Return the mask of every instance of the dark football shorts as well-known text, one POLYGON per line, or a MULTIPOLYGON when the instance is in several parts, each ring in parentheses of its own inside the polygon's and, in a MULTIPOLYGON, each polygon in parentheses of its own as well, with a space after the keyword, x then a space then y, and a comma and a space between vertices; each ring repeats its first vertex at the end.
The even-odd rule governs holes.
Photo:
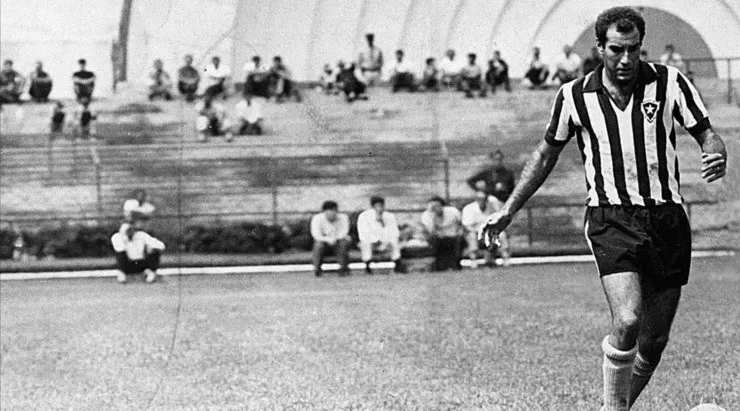
POLYGON ((687 216, 682 206, 678 204, 666 204, 653 207, 623 206, 588 207, 585 214, 585 232, 597 264, 600 276, 623 272, 638 272, 643 281, 649 281, 658 289, 676 288, 685 285, 688 281, 691 259, 691 230, 687 216))

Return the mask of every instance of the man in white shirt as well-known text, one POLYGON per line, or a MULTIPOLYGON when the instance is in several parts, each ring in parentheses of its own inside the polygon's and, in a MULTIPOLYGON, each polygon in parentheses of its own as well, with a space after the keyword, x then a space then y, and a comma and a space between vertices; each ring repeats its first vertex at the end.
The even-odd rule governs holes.
MULTIPOLYGON (((487 265, 492 266, 495 262, 495 254, 480 246, 477 236, 478 231, 486 222, 488 215, 492 214, 500 209, 492 197, 487 195, 484 191, 478 190, 475 194, 475 200, 463 208, 462 213, 462 223, 465 229, 465 236, 468 248, 466 253, 470 259, 472 268, 477 268, 477 260, 479 251, 483 252, 485 259, 487 265)), ((506 240, 505 233, 502 232, 499 236, 501 242, 506 241, 508 247, 508 241, 506 240)), ((504 260, 504 265, 508 265, 508 248, 504 260)))
POLYGON ((246 63, 243 69, 245 76, 245 86, 244 93, 253 96, 257 96, 266 98, 270 98, 270 86, 269 69, 261 61, 261 56, 255 55, 252 60, 246 63))
POLYGON ((163 63, 161 59, 155 59, 153 63, 153 68, 148 77, 149 95, 149 100, 153 100, 158 97, 162 97, 166 100, 172 100, 172 82, 169 74, 163 68, 163 63))
POLYGON ((459 87, 460 75, 464 66, 464 62, 460 59, 455 58, 456 54, 454 49, 450 49, 446 52, 446 56, 440 61, 439 67, 441 84, 453 87, 459 87))
POLYGON ((262 120, 263 122, 262 106, 259 98, 254 98, 248 94, 244 94, 239 102, 234 106, 234 113, 233 126, 226 134, 226 140, 231 141, 234 135, 262 135, 262 120))
POLYGON ((582 60, 579 55, 573 52, 572 46, 566 44, 563 48, 563 54, 558 62, 556 66, 556 70, 553 76, 553 80, 559 80, 560 84, 564 84, 568 82, 576 79, 582 76, 582 60))
POLYGON ((159 266, 161 253, 166 249, 164 243, 143 231, 145 219, 135 212, 131 223, 124 223, 125 229, 116 233, 111 237, 111 241, 116 257, 117 267, 119 271, 117 275, 117 279, 119 283, 125 283, 127 280, 127 275, 144 273, 146 282, 151 283, 155 281, 157 277, 156 271, 159 266))
POLYGON ((432 248, 435 259, 431 269, 434 271, 443 271, 451 268, 457 270, 461 269, 460 261, 462 254, 462 241, 463 229, 461 221, 461 213, 454 207, 446 205, 446 201, 440 197, 436 196, 429 200, 427 208, 423 213, 421 217, 421 221, 424 232, 428 242, 432 248))
POLYGON ((474 98, 473 91, 478 91, 480 97, 486 97, 486 89, 483 85, 482 78, 482 68, 476 63, 477 55, 474 53, 468 53, 468 63, 461 71, 461 85, 462 89, 465 93, 466 98, 474 98))
POLYGON ((129 199, 124 202, 123 209, 124 219, 129 223, 132 219, 135 212, 146 218, 151 217, 155 210, 155 206, 151 203, 147 201, 147 194, 145 190, 141 189, 137 189, 129 199))
POLYGON ((399 228, 395 217, 392 213, 385 211, 385 201, 384 197, 374 196, 370 200, 371 208, 362 212, 358 217, 357 223, 357 227, 359 239, 359 247, 361 251, 361 257, 366 266, 366 273, 372 274, 371 264, 372 258, 374 253, 389 253, 391 259, 395 264, 394 272, 405 273, 406 269, 401 259, 401 250, 399 244, 399 228))
POLYGON ((313 255, 314 273, 316 277, 320 277, 322 273, 321 265, 324 257, 331 249, 337 257, 340 266, 339 275, 344 276, 349 275, 348 262, 348 253, 350 245, 350 240, 349 233, 350 225, 348 215, 338 213, 338 206, 336 202, 330 200, 323 203, 322 208, 322 212, 317 214, 312 217, 310 227, 311 234, 314 240, 313 255))
POLYGON ((417 87, 414 72, 415 71, 412 63, 404 59, 404 52, 400 49, 396 51, 396 61, 391 73, 392 92, 396 92, 402 89, 412 92, 416 91, 417 87))
POLYGON ((384 63, 383 54, 381 49, 374 45, 374 33, 366 33, 367 49, 359 54, 358 59, 358 66, 364 79, 363 83, 371 87, 381 79, 382 69, 384 63))
POLYGON ((527 61, 527 71, 524 77, 530 82, 530 89, 541 87, 545 87, 545 83, 549 75, 549 71, 548 64, 541 58, 539 47, 534 47, 531 56, 527 61))
POLYGON ((205 68, 204 72, 205 86, 206 88, 204 94, 208 96, 215 97, 225 92, 226 82, 231 73, 228 66, 221 64, 221 59, 217 56, 212 57, 212 63, 205 68))

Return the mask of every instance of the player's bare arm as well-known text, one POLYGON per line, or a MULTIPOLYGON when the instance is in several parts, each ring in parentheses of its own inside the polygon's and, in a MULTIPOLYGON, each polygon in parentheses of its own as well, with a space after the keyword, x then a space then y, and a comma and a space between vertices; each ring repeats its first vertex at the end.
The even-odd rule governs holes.
POLYGON ((539 188, 543 184, 554 167, 564 146, 554 146, 542 140, 526 164, 519 181, 511 195, 500 211, 495 212, 488 217, 486 224, 482 226, 477 237, 485 241, 486 246, 490 246, 492 239, 510 224, 515 214, 523 207, 526 202, 539 188))
POLYGON ((727 159, 727 152, 722 138, 710 127, 694 135, 693 136, 699 144, 702 150, 702 178, 708 182, 712 182, 721 178, 726 175, 727 159))

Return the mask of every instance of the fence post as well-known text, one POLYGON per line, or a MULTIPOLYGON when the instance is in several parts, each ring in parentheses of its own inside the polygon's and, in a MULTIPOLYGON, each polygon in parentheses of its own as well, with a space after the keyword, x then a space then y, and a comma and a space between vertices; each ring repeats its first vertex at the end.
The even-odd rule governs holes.
POLYGON ((103 212, 102 195, 102 183, 101 166, 101 162, 95 146, 90 146, 90 152, 94 167, 95 181, 96 188, 97 206, 98 220, 102 217, 103 212))
POLYGON ((277 175, 275 163, 273 162, 269 168, 270 172, 270 182, 272 202, 272 208, 271 213, 273 226, 278 224, 278 192, 277 175))
POLYGON ((727 63, 727 76, 728 82, 727 87, 727 100, 728 104, 732 104, 733 94, 733 85, 731 69, 732 65, 731 63, 731 59, 728 58, 726 61, 727 63))
POLYGON ((441 152, 443 161, 444 175, 445 197, 445 201, 449 202, 450 198, 450 174, 449 163, 450 163, 448 150, 444 141, 441 141, 441 152))
POLYGON ((527 212, 527 225, 528 241, 528 245, 531 247, 533 244, 533 239, 532 218, 532 207, 528 207, 526 208, 527 212))

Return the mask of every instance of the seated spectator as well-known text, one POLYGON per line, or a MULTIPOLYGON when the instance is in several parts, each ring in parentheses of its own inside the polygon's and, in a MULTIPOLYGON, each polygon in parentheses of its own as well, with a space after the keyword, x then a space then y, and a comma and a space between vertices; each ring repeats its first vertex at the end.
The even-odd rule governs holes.
POLYGON ((427 209, 423 213, 421 217, 421 221, 425 236, 433 251, 434 259, 432 267, 432 271, 442 271, 450 269, 461 270, 460 262, 462 254, 462 237, 463 231, 460 212, 454 207, 446 205, 446 202, 441 198, 436 196, 430 199, 427 209))
POLYGON ((172 82, 168 73, 163 68, 163 63, 161 59, 155 59, 153 65, 153 70, 150 72, 148 80, 149 84, 149 95, 148 97, 150 101, 156 98, 163 98, 166 100, 172 100, 172 82))
POLYGON ((200 74, 196 68, 192 66, 193 58, 190 54, 184 57, 185 65, 179 68, 178 73, 178 91, 185 97, 187 101, 192 101, 195 99, 198 89, 200 81, 200 74))
POLYGON ((243 95, 241 100, 234 106, 234 117, 232 129, 227 132, 226 141, 231 141, 234 134, 239 135, 262 135, 262 125, 263 117, 261 104, 258 98, 254 98, 249 95, 243 95))
POLYGON ((229 127, 228 120, 226 119, 224 106, 216 102, 213 95, 206 93, 204 97, 203 101, 197 103, 195 107, 198 114, 196 121, 196 126, 199 136, 199 141, 205 142, 209 136, 218 136, 223 134, 229 127))
POLYGON ((532 54, 527 63, 527 71, 525 74, 525 78, 529 81, 531 89, 545 86, 545 83, 549 75, 548 65, 540 58, 540 49, 536 46, 533 50, 532 54))
POLYGON ((465 64, 460 60, 455 58, 456 54, 454 49, 450 49, 446 52, 446 56, 441 61, 439 67, 441 84, 446 86, 458 88, 460 84, 460 74, 465 64))
POLYGON ((329 63, 325 63, 322 72, 319 78, 319 82, 318 87, 326 94, 336 94, 337 90, 335 87, 336 74, 329 63))
POLYGON ((391 77, 392 93, 404 89, 411 92, 417 91, 417 87, 413 68, 411 63, 404 59, 404 52, 400 49, 396 51, 396 61, 391 71, 391 77))
POLYGON ((96 77, 94 73, 86 69, 86 60, 81 58, 78 62, 80 70, 74 73, 73 74, 74 91, 77 101, 80 102, 85 98, 91 101, 95 85, 96 77))
POLYGON ((363 51, 359 54, 356 66, 360 69, 360 72, 363 83, 367 86, 373 87, 381 78, 384 61, 382 50, 374 45, 374 33, 367 33, 366 35, 367 49, 363 51))
POLYGON ((20 73, 13 69, 13 64, 12 60, 4 60, 2 71, 0 73, 0 104, 12 103, 16 103, 20 102, 20 97, 23 91, 23 88, 25 81, 23 77, 20 73))
POLYGON ((223 94, 225 98, 226 90, 226 82, 231 74, 230 69, 225 65, 221 64, 221 59, 217 56, 212 57, 212 63, 205 68, 204 73, 204 78, 206 86, 204 94, 211 97, 213 99, 223 94))
POLYGON ((270 72, 261 62, 260 56, 254 55, 251 61, 247 62, 244 67, 245 76, 245 84, 244 93, 252 96, 256 96, 266 98, 270 98, 271 89, 270 72))
POLYGON ((556 65, 556 70, 553 76, 553 80, 558 80, 562 84, 572 81, 582 76, 582 59, 575 53, 574 53, 571 45, 565 45, 563 48, 563 54, 556 65))
POLYGON ((473 98, 473 91, 478 91, 480 97, 486 97, 486 90, 483 86, 482 77, 482 69, 476 62, 477 57, 475 53, 468 53, 468 64, 461 71, 461 82, 462 90, 464 91, 467 98, 473 98))
POLYGON ((292 74, 283 63, 280 56, 275 56, 273 59, 273 65, 269 71, 274 94, 278 103, 287 98, 294 97, 297 103, 301 101, 301 96, 292 79, 292 74))
POLYGON ((422 86, 427 91, 431 90, 436 92, 439 91, 439 72, 437 69, 434 58, 428 58, 423 72, 422 79, 422 86))
POLYGON ((660 61, 662 65, 672 66, 678 69, 682 73, 686 74, 686 67, 681 55, 677 52, 672 44, 667 44, 665 47, 664 54, 660 56, 660 61))
POLYGON ((497 86, 503 85, 506 92, 511 92, 510 82, 508 68, 508 64, 500 58, 500 53, 498 50, 494 52, 493 59, 489 60, 488 65, 488 69, 485 75, 486 84, 491 88, 491 92, 495 93, 497 86))
POLYGON ((364 82, 364 78, 356 67, 354 63, 352 63, 347 67, 343 61, 339 61, 338 68, 339 69, 336 80, 337 87, 343 91, 347 102, 352 102, 358 99, 365 100, 369 99, 365 93, 367 88, 364 82))
POLYGON ((585 75, 595 70, 602 62, 601 56, 597 47, 593 46, 590 50, 589 56, 585 58, 582 65, 583 75, 585 75))
POLYGON ((75 111, 71 120, 72 122, 71 127, 76 141, 85 140, 96 140, 96 127, 97 114, 90 109, 90 97, 82 97, 79 102, 79 104, 75 111))
POLYGON ((121 230, 112 236, 111 241, 116 257, 116 261, 118 270, 117 279, 119 283, 127 283, 127 275, 144 273, 146 283, 153 283, 157 278, 156 270, 159 266, 161 254, 165 249, 164 243, 144 231, 146 219, 135 213, 130 223, 124 223, 121 230))
POLYGON ((359 238, 359 245, 362 260, 365 264, 367 273, 372 274, 371 264, 374 254, 389 254, 391 259, 395 264, 394 272, 405 273, 406 269, 401 259, 401 250, 399 244, 399 229, 395 217, 392 213, 385 211, 385 199, 374 195, 370 200, 371 208, 362 212, 358 217, 357 223, 357 227, 359 238))
POLYGON ((311 220, 310 228, 311 234, 314 240, 313 255, 314 274, 319 278, 322 274, 322 263, 325 256, 331 249, 337 257, 340 267, 339 272, 340 276, 344 276, 349 275, 349 258, 348 254, 350 243, 349 231, 350 227, 349 219, 347 215, 338 212, 338 206, 336 202, 332 201, 325 201, 322 206, 322 212, 313 216, 311 220))
POLYGON ((29 80, 30 84, 29 89, 29 94, 33 101, 40 103, 48 102, 48 97, 52 89, 52 80, 49 74, 43 70, 43 64, 41 61, 37 61, 35 70, 29 74, 29 80))
POLYGON ((50 138, 54 139, 61 135, 64 131, 64 126, 66 118, 66 113, 64 104, 60 101, 57 101, 54 106, 52 113, 50 124, 50 138))
POLYGON ((467 255, 471 262, 472 268, 477 268, 478 253, 482 252, 484 256, 486 264, 490 266, 494 265, 495 257, 484 247, 480 247, 478 239, 478 231, 485 223, 488 216, 497 210, 494 204, 489 200, 489 196, 483 190, 478 190, 475 194, 475 200, 464 207, 462 211, 462 224, 465 229, 465 236, 467 244, 467 255))
POLYGON ((144 218, 151 218, 156 208, 148 199, 147 192, 143 189, 137 189, 132 193, 131 197, 124 202, 123 207, 123 214, 125 222, 131 222, 135 214, 137 214, 144 218))

